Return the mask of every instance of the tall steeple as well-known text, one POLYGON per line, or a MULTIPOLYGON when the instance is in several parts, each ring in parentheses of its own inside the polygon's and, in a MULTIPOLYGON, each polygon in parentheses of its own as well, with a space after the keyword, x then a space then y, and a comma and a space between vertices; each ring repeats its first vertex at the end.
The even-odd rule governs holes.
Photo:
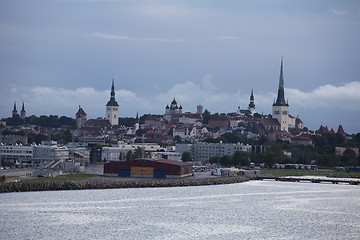
POLYGON ((283 60, 281 57, 280 77, 279 82, 278 93, 277 97, 276 102, 273 103, 272 108, 272 116, 277 119, 280 125, 280 130, 284 131, 288 131, 289 121, 289 106, 285 99, 284 88, 283 66, 283 60))
POLYGON ((273 105, 274 106, 288 106, 288 104, 285 99, 284 89, 284 85, 283 68, 283 59, 281 59, 280 77, 279 80, 278 93, 276 101, 273 105))
POLYGON ((107 102, 106 107, 106 117, 110 122, 111 126, 118 125, 119 121, 119 112, 118 114, 119 109, 119 105, 115 99, 115 93, 114 80, 114 76, 113 76, 111 89, 110 96, 110 100, 107 102))
POLYGON ((248 109, 250 112, 252 116, 255 112, 256 114, 256 107, 254 102, 254 98, 253 89, 252 89, 250 98, 250 102, 248 106, 248 109))
POLYGON ((114 82, 114 78, 113 76, 111 89, 110 96, 110 100, 108 102, 106 106, 119 106, 115 99, 115 91, 114 82))
POLYGON ((21 114, 21 119, 25 119, 26 115, 26 113, 24 105, 24 101, 23 100, 22 107, 20 114, 21 114))
POLYGON ((12 117, 16 117, 14 116, 18 115, 18 112, 16 108, 16 102, 14 102, 14 105, 12 113, 12 117))

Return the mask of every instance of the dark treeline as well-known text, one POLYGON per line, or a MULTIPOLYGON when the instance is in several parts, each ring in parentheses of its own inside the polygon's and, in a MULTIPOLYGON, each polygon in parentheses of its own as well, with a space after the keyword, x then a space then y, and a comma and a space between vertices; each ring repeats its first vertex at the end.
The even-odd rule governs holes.
POLYGON ((221 141, 225 143, 235 143, 240 142, 258 145, 262 145, 266 148, 264 153, 253 153, 237 152, 230 156, 217 157, 217 156, 210 158, 210 163, 219 163, 225 166, 249 166, 250 162, 254 162, 256 164, 264 163, 268 166, 271 166, 276 163, 283 164, 315 164, 321 167, 350 166, 356 166, 360 165, 360 156, 356 156, 356 152, 350 148, 360 147, 360 133, 352 135, 351 137, 345 138, 345 136, 338 134, 325 134, 321 136, 316 135, 311 137, 314 143, 315 144, 306 146, 300 145, 293 145, 288 142, 279 141, 275 142, 267 141, 264 137, 257 141, 247 141, 247 139, 232 133, 227 133, 216 139, 207 139, 206 142, 213 142, 217 143, 221 141), (335 155, 335 147, 342 147, 347 148, 342 156, 335 155), (289 152, 292 156, 287 156, 284 152, 289 152))
POLYGON ((34 115, 24 118, 26 119, 21 119, 20 116, 16 115, 16 116, 9 118, 2 119, 7 122, 5 123, 9 126, 30 125, 36 125, 41 127, 54 128, 58 128, 61 126, 67 125, 73 127, 71 128, 76 128, 76 124, 75 119, 69 117, 63 116, 59 117, 56 115, 45 116, 45 115, 38 117, 34 115))

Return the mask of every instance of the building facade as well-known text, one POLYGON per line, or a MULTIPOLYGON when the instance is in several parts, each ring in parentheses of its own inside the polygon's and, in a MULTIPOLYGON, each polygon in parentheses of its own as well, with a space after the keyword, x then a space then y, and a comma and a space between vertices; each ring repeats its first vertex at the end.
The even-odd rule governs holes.
POLYGON ((242 143, 212 143, 198 142, 200 143, 188 144, 176 144, 176 151, 181 154, 186 151, 191 152, 194 162, 200 162, 204 163, 208 161, 209 158, 217 156, 222 157, 228 155, 233 155, 236 151, 247 152, 252 152, 252 146, 247 144, 245 145, 242 143))
POLYGON ((113 162, 104 164, 104 175, 112 176, 127 177, 163 178, 181 178, 185 177, 192 176, 192 163, 188 163, 171 160, 163 159, 152 159, 141 158, 137 159, 123 162, 113 162))
POLYGON ((17 145, 0 145, 0 157, 1 161, 0 166, 19 166, 21 162, 22 161, 26 162, 30 162, 29 165, 31 165, 31 161, 33 157, 33 146, 26 146, 15 144, 17 145))

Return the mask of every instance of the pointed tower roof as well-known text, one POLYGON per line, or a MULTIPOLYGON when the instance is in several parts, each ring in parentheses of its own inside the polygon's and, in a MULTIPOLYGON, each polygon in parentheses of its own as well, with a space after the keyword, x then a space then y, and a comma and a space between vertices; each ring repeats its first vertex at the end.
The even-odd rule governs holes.
POLYGON ((16 102, 14 102, 14 105, 13 112, 17 112, 16 106, 16 102))
POLYGON ((87 115, 85 111, 82 109, 80 105, 79 104, 79 108, 76 114, 77 117, 86 116, 87 115))
POLYGON ((22 108, 21 112, 25 112, 24 101, 22 104, 22 108))
POLYGON ((280 76, 279 80, 278 93, 276 101, 273 105, 274 106, 288 106, 288 104, 285 100, 284 87, 283 67, 283 59, 281 59, 280 76))
POLYGON ((248 108, 255 108, 254 99, 253 90, 252 88, 250 99, 250 104, 249 102, 248 108))
POLYGON ((341 124, 340 126, 339 124, 338 128, 337 133, 343 135, 345 135, 345 133, 341 124))
POLYGON ((107 106, 119 106, 116 100, 115 99, 115 91, 114 82, 114 78, 113 76, 112 83, 110 97, 110 99, 106 105, 107 106))
POLYGON ((335 132, 333 128, 330 128, 332 129, 328 132, 331 134, 335 134, 335 132))

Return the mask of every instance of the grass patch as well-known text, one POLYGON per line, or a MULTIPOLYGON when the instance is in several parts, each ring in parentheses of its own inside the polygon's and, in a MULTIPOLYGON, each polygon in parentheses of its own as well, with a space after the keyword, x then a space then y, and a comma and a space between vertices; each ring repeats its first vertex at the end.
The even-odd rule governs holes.
POLYGON ((285 169, 261 169, 261 174, 283 175, 301 176, 306 175, 330 176, 339 177, 355 177, 360 178, 360 172, 350 172, 342 171, 322 170, 305 170, 285 169))
POLYGON ((27 181, 35 182, 54 181, 70 181, 83 180, 87 180, 97 176, 96 174, 75 173, 74 173, 72 174, 67 174, 61 175, 54 177, 40 177, 32 179, 26 180, 27 181))

